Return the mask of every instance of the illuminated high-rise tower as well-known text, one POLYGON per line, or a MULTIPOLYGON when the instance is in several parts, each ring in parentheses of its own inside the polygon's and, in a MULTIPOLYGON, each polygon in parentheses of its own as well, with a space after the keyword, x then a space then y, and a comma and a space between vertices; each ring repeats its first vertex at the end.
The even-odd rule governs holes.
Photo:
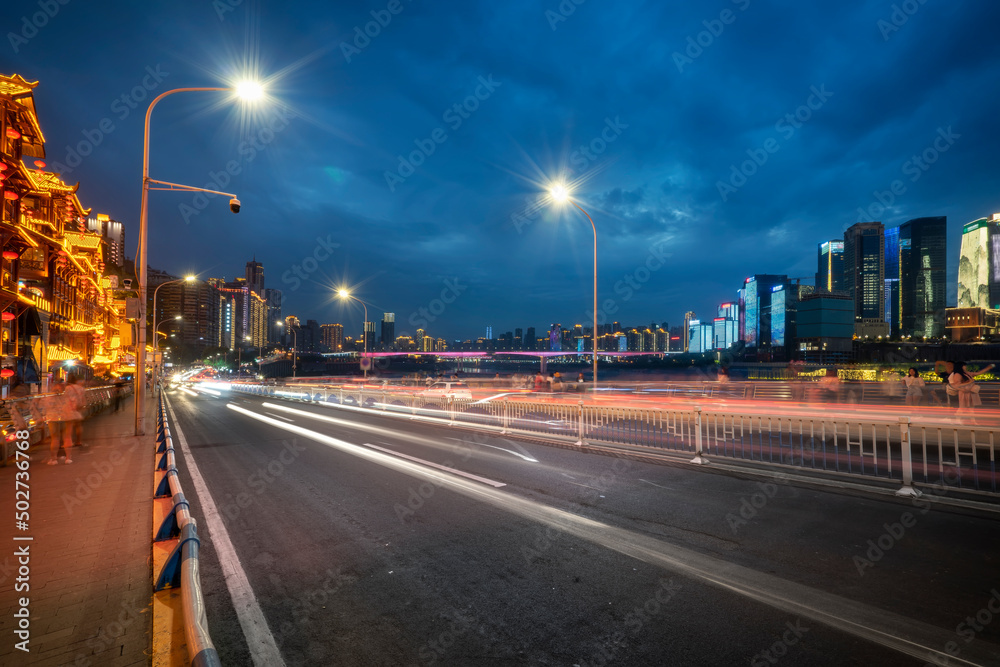
POLYGON ((885 317, 885 241, 884 226, 880 221, 869 223, 856 223, 845 231, 844 240, 844 265, 845 289, 852 296, 855 306, 856 333, 860 336, 887 336, 889 332, 885 317))
POLYGON ((971 308, 1000 309, 1000 214, 996 214, 990 219, 983 218, 966 224, 963 229, 958 274, 958 308, 971 308))
POLYGON ((251 291, 255 293, 260 297, 264 297, 265 282, 263 265, 257 262, 255 258, 246 264, 245 276, 247 285, 251 291))
POLYGON ((775 287, 788 284, 788 279, 786 275, 779 275, 759 274, 745 280, 744 287, 745 291, 744 300, 745 309, 744 326, 744 341, 747 347, 753 348, 760 347, 769 347, 771 342, 771 299, 775 287))
POLYGON ((899 245, 901 334, 909 336, 936 337, 944 334, 944 310, 946 305, 945 286, 947 247, 947 218, 943 216, 912 219, 899 226, 899 245))
POLYGON ((884 302, 885 320, 889 326, 889 336, 894 337, 900 336, 902 314, 900 294, 900 227, 884 229, 884 302))
POLYGON ((840 292, 844 290, 844 240, 831 240, 818 244, 818 259, 817 272, 815 281, 816 291, 829 292, 840 292))

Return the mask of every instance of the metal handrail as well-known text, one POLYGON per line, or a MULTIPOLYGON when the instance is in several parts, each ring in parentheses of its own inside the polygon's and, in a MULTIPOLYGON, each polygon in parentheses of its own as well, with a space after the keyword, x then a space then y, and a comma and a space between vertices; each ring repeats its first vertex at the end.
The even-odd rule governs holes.
POLYGON ((706 462, 710 457, 792 467, 837 475, 859 476, 901 484, 900 495, 913 495, 915 482, 933 485, 947 484, 949 488, 996 498, 1000 490, 1000 430, 962 422, 956 423, 951 415, 910 413, 898 409, 891 414, 835 414, 818 407, 814 414, 772 414, 748 400, 743 408, 731 401, 714 404, 693 400, 664 405, 615 405, 547 400, 537 394, 519 394, 488 401, 424 395, 418 392, 392 391, 392 387, 316 387, 234 384, 232 389, 250 394, 354 408, 374 407, 385 415, 433 420, 437 422, 558 439, 583 445, 588 441, 694 455, 694 462, 706 462))
POLYGON ((166 409, 161 394, 157 424, 157 454, 163 452, 156 469, 167 471, 157 491, 159 497, 170 495, 173 505, 172 510, 154 536, 154 540, 179 537, 178 543, 158 574, 154 590, 180 586, 184 628, 191 664, 196 667, 221 667, 221 663, 211 638, 208 627, 206 607, 200 581, 199 555, 200 543, 197 533, 197 522, 190 514, 189 505, 183 493, 177 470, 172 437, 169 432, 166 409))

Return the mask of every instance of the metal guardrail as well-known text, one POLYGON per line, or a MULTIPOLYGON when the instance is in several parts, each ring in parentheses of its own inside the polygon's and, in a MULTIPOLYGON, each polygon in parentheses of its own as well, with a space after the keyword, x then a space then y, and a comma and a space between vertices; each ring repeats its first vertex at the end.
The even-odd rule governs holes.
MULTIPOLYGON (((842 380, 831 388, 821 382, 819 378, 802 378, 797 380, 779 379, 774 380, 688 381, 601 381, 601 392, 646 394, 671 397, 810 402, 815 403, 844 403, 870 405, 904 405, 906 389, 902 384, 883 381, 842 380)), ((501 380, 464 376, 459 380, 462 384, 474 389, 502 391, 523 391, 533 389, 533 376, 524 375, 518 383, 507 377, 501 380)), ((338 388, 356 382, 361 378, 345 377, 300 378, 281 382, 272 381, 263 385, 290 388, 338 388)), ((957 405, 957 397, 946 394, 945 383, 932 380, 923 388, 923 401, 925 405, 957 405)), ((984 406, 1000 406, 1000 382, 985 382, 980 380, 976 382, 980 389, 980 396, 984 406)), ((421 390, 429 386, 423 381, 393 378, 381 381, 384 386, 393 389, 421 390)), ((593 393, 593 384, 564 381, 562 393, 593 393)), ((372 389, 378 387, 379 380, 370 380, 360 385, 372 389)))
POLYGON ((199 557, 200 541, 197 534, 197 522, 190 514, 189 505, 182 491, 178 474, 174 449, 167 419, 165 406, 161 394, 156 423, 156 453, 160 456, 155 470, 166 471, 155 491, 154 498, 172 498, 172 507, 154 534, 153 541, 163 541, 178 538, 177 543, 158 574, 154 586, 155 591, 180 587, 181 593, 185 635, 192 667, 222 667, 219 657, 209 634, 206 611, 200 582, 199 557))
POLYGON ((756 462, 835 474, 873 478, 900 484, 900 495, 919 495, 913 484, 922 484, 996 496, 998 492, 997 464, 999 431, 936 416, 888 416, 881 418, 863 414, 847 417, 819 409, 812 416, 792 416, 741 414, 735 406, 617 407, 583 402, 547 401, 537 395, 525 394, 484 401, 453 397, 430 396, 393 387, 311 387, 252 384, 232 384, 234 390, 256 395, 379 410, 388 415, 429 418, 449 423, 492 428, 503 433, 515 433, 587 443, 604 443, 693 455, 693 462, 705 462, 708 457, 756 462))

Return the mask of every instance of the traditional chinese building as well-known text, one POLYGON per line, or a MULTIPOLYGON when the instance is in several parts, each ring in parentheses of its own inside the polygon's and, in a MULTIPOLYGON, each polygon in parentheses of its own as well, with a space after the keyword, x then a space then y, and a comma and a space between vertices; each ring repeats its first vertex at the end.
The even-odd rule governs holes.
POLYGON ((0 276, 0 331, 2 359, 0 373, 5 381, 44 382, 47 375, 77 364, 99 374, 115 371, 118 363, 120 314, 116 310, 112 291, 118 287, 118 274, 105 274, 106 236, 87 228, 88 209, 84 208, 77 194, 79 184, 67 185, 57 174, 45 171, 44 138, 34 109, 33 91, 38 82, 29 82, 17 75, 0 77, 0 182, 3 192, 3 208, 0 223, 0 247, 2 251, 2 272, 0 276))

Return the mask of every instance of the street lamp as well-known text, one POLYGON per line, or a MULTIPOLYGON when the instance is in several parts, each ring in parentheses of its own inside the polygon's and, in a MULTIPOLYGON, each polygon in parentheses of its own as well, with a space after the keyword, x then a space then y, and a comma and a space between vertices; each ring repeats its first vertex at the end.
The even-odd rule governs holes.
MULTIPOLYGON (((158 312, 156 307, 156 303, 159 289, 165 285, 180 282, 192 282, 196 280, 196 276, 190 275, 184 277, 164 282, 157 286, 154 291, 153 308, 153 330, 157 331, 157 316, 158 312)), ((158 375, 156 358, 158 343, 158 339, 154 334, 153 349, 153 358, 152 385, 155 391, 157 384, 158 375)), ((178 320, 182 317, 178 315, 173 319, 178 320)))
POLYGON ((234 92, 242 99, 248 101, 258 100, 264 93, 259 84, 244 82, 234 87, 194 87, 173 89, 162 93, 151 101, 145 117, 139 243, 136 261, 138 265, 138 321, 140 325, 137 334, 135 384, 135 435, 145 435, 145 395, 146 325, 148 208, 148 193, 149 189, 188 192, 203 192, 230 197, 230 209, 236 214, 240 209, 240 202, 233 194, 151 179, 149 175, 149 143, 151 114, 158 101, 169 95, 182 92, 211 91, 227 91, 234 92), (164 187, 150 187, 151 183, 164 187))
MULTIPOLYGON (((337 293, 339 298, 348 300, 352 299, 357 301, 362 304, 365 313, 364 318, 363 334, 364 342, 364 350, 363 359, 367 358, 368 346, 368 336, 367 323, 368 319, 366 303, 359 298, 350 294, 349 290, 341 289, 337 293)), ((363 366, 364 377, 367 377, 368 369, 363 366)))
POLYGON ((591 217, 576 201, 572 199, 571 194, 565 185, 560 183, 555 183, 549 189, 548 194, 553 201, 558 204, 566 202, 571 203, 586 216, 592 225, 594 242, 593 259, 594 268, 593 305, 593 382, 595 387, 598 379, 598 300, 597 277, 597 238, 596 225, 591 217))
MULTIPOLYGON (((296 327, 290 327, 291 332, 293 336, 293 367, 292 365, 293 375, 292 373, 293 380, 296 376, 296 367, 297 345, 297 331, 296 327)), ((277 326, 284 326, 284 322, 280 321, 276 321, 277 326)))
MULTIPOLYGON (((242 344, 238 346, 238 365, 237 369, 238 375, 241 374, 241 369, 242 349, 243 345, 242 344)), ((244 341, 250 341, 252 337, 248 335, 244 337, 244 341)))

